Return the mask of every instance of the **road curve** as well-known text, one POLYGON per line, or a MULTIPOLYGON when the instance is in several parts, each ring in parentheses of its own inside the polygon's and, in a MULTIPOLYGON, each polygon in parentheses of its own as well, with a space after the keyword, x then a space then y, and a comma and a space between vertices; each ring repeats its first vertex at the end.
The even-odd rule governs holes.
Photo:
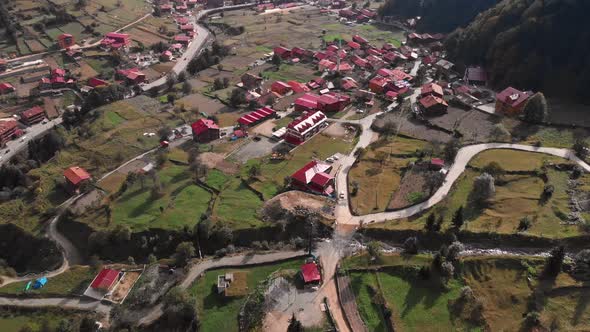
MULTIPOLYGON (((426 201, 398 211, 377 213, 360 216, 352 216, 348 204, 348 200, 344 200, 339 203, 340 208, 336 210, 338 223, 345 224, 359 225, 361 221, 378 223, 412 216, 432 207, 444 199, 450 191, 455 182, 464 171, 470 160, 476 155, 484 151, 492 149, 508 149, 540 153, 561 157, 571 161, 583 168, 586 172, 590 172, 590 166, 585 162, 576 156, 574 152, 568 149, 543 147, 536 147, 528 145, 504 143, 483 143, 464 147, 459 150, 453 164, 446 175, 443 185, 426 201)), ((349 169, 341 176, 345 179, 349 169)))
MULTIPOLYGON (((177 75, 185 70, 191 60, 200 54, 207 42, 211 40, 211 33, 204 27, 197 23, 203 18, 210 14, 229 10, 233 10, 251 7, 256 4, 251 3, 238 5, 221 7, 200 11, 191 17, 196 30, 195 38, 193 39, 188 47, 172 68, 172 72, 177 75)), ((163 76, 141 87, 144 92, 148 91, 153 88, 161 88, 166 82, 168 76, 163 76)))
MULTIPOLYGON (((185 289, 189 287, 199 275, 210 269, 225 267, 240 267, 257 264, 268 263, 304 256, 307 252, 303 251, 282 251, 265 254, 243 254, 232 256, 228 256, 218 259, 204 260, 190 267, 185 277, 178 286, 182 289, 185 289)), ((159 318, 163 313, 163 308, 162 303, 150 309, 138 322, 138 326, 146 326, 151 324, 159 318)))

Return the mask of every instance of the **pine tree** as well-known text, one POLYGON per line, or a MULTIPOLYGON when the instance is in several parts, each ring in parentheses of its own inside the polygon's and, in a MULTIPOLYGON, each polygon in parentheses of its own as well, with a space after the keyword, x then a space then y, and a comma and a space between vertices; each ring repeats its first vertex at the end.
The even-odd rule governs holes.
POLYGON ((460 206, 456 211, 453 217, 452 222, 455 228, 460 229, 464 223, 463 210, 463 206, 460 206))

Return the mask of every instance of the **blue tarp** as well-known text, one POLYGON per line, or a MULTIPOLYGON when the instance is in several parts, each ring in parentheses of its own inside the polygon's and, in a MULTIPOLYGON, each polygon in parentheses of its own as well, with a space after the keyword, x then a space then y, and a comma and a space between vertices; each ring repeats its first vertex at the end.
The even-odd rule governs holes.
POLYGON ((36 280, 33 286, 34 289, 38 289, 43 287, 47 282, 47 278, 45 277, 43 277, 36 280))

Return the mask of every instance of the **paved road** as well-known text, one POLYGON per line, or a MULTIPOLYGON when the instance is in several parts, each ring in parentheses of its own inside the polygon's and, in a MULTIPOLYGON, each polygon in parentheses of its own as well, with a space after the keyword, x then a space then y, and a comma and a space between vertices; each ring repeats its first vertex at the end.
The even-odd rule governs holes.
MULTIPOLYGON (((526 145, 502 143, 486 143, 482 144, 471 145, 461 148, 458 152, 454 162, 447 174, 443 185, 427 201, 402 210, 391 212, 384 212, 359 216, 352 216, 348 208, 348 200, 341 200, 336 210, 338 223, 345 224, 359 225, 362 221, 367 222, 381 222, 410 217, 432 207, 444 199, 451 189, 454 183, 464 171, 470 160, 476 155, 486 150, 493 149, 509 149, 541 153, 557 156, 570 160, 583 168, 586 172, 590 172, 590 165, 581 160, 575 155, 573 151, 566 149, 542 147, 537 147, 526 145)), ((341 180, 340 177, 347 178, 343 175, 338 178, 338 184, 341 180)))
MULTIPOLYGON (((256 5, 254 4, 241 4, 243 5, 228 6, 212 9, 200 11, 195 15, 191 16, 192 22, 196 29, 196 35, 183 54, 172 68, 172 72, 178 75, 180 73, 186 70, 188 63, 194 58, 198 56, 207 45, 208 42, 214 38, 209 31, 197 23, 203 18, 212 13, 223 11, 247 8, 256 5)), ((166 84, 167 76, 163 76, 148 84, 142 85, 142 90, 145 92, 155 87, 159 88, 166 84)))
POLYGON ((34 125, 26 128, 26 137, 24 140, 21 138, 7 142, 5 148, 0 150, 0 165, 10 160, 13 156, 26 147, 29 141, 42 135, 53 127, 62 123, 62 119, 63 118, 59 117, 44 124, 40 123, 34 125))
POLYGON ((100 301, 74 297, 52 298, 27 299, 11 298, 0 298, 0 306, 38 307, 56 307, 89 311, 93 311, 107 315, 109 314, 111 307, 100 303, 100 301))
MULTIPOLYGON (((303 256, 307 253, 303 251, 284 251, 280 252, 266 254, 250 255, 245 254, 225 257, 218 259, 206 260, 194 265, 190 267, 188 272, 183 280, 178 286, 182 289, 188 288, 198 276, 208 270, 221 267, 241 267, 255 264, 268 263, 281 260, 303 256)), ((151 324, 159 318, 163 313, 163 307, 161 303, 148 311, 138 323, 138 325, 146 326, 151 324)), ((235 317, 229 318, 227 319, 235 319, 235 317)))

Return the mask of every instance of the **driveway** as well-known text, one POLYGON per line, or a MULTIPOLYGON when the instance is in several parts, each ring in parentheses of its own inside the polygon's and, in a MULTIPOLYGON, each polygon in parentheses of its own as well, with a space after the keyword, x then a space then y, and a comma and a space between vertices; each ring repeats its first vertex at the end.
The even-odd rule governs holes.
POLYGON ((265 137, 259 136, 261 140, 256 141, 249 138, 250 142, 247 143, 240 148, 231 155, 231 158, 236 160, 241 163, 246 163, 248 160, 262 157, 271 153, 272 153, 274 147, 275 147, 281 143, 265 137))

